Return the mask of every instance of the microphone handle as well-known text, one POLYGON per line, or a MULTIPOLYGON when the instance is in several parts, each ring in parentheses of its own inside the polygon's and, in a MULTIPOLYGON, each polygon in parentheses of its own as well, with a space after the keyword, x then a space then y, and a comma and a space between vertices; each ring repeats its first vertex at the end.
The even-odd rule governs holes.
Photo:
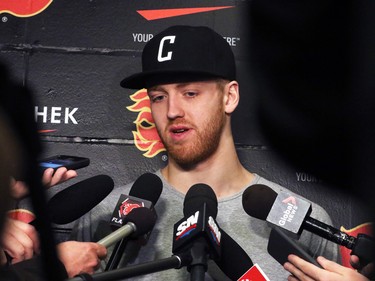
POLYGON ((195 265, 191 267, 191 272, 190 270, 191 276, 190 280, 193 281, 204 281, 205 279, 205 271, 206 273, 205 266, 203 265, 195 265))
POLYGON ((357 238, 349 235, 321 222, 310 217, 308 217, 304 222, 303 226, 305 229, 331 241, 352 250, 350 255, 357 255, 359 258, 361 263, 365 265, 375 260, 375 240, 371 237, 367 235, 363 234, 358 234, 357 238))
POLYGON ((204 238, 202 237, 201 237, 194 241, 193 245, 190 250, 190 255, 191 253, 192 260, 188 269, 190 272, 190 280, 193 281, 204 281, 205 279, 205 273, 207 270, 207 263, 208 257, 207 244, 204 238))
POLYGON ((109 260, 106 266, 105 271, 109 271, 118 268, 119 263, 121 259, 122 253, 123 253, 127 243, 128 239, 124 238, 121 239, 121 240, 117 242, 113 250, 109 260))
POLYGON ((109 281, 120 280, 128 278, 147 274, 161 271, 171 269, 178 269, 191 263, 191 256, 187 253, 180 255, 175 255, 171 257, 154 261, 127 267, 100 273, 92 274, 94 275, 82 274, 78 275, 73 278, 68 279, 65 281, 80 281, 84 280, 99 281, 109 281))
POLYGON ((303 228, 328 240, 340 245, 344 246, 349 249, 353 249, 356 243, 356 238, 345 233, 335 228, 310 217, 308 217, 304 220, 303 227, 303 228))
POLYGON ((121 227, 115 231, 103 238, 96 243, 98 243, 106 247, 107 248, 113 244, 121 240, 121 239, 130 235, 136 231, 136 227, 134 223, 130 222, 127 223, 127 224, 121 227))

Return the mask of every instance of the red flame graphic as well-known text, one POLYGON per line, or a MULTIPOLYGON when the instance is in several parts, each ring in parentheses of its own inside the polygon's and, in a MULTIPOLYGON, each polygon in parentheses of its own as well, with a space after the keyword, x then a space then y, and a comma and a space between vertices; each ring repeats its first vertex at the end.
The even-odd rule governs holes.
POLYGON ((134 112, 139 112, 137 117, 134 122, 136 126, 136 131, 132 131, 136 147, 141 151, 145 151, 144 156, 148 158, 151 158, 163 151, 165 151, 164 145, 162 143, 155 127, 154 121, 151 115, 150 105, 150 101, 148 97, 146 89, 141 89, 129 97, 135 102, 133 105, 127 107, 128 110, 134 112))
POLYGON ((11 1, 0 1, 0 14, 3 13, 8 13, 18 17, 30 17, 38 14, 45 10, 52 2, 52 0, 13 0, 11 1))
POLYGON ((129 214, 133 209, 141 207, 143 207, 139 204, 135 203, 131 203, 125 202, 124 204, 120 206, 120 212, 121 216, 125 216, 129 214))

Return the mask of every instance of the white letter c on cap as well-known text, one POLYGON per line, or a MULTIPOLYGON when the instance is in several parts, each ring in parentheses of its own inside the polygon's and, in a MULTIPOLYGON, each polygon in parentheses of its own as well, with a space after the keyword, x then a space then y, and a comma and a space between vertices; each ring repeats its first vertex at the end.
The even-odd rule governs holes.
POLYGON ((171 60, 172 56, 172 51, 168 52, 166 56, 163 56, 162 54, 165 41, 167 41, 167 40, 172 44, 174 43, 175 39, 176 36, 164 36, 160 42, 158 53, 158 58, 157 58, 159 62, 168 61, 166 60, 171 60))

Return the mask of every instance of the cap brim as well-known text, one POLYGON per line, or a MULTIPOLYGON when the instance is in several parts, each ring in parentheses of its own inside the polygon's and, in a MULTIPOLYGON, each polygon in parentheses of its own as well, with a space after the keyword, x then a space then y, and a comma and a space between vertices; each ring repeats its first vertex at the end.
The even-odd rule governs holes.
POLYGON ((183 72, 177 70, 173 71, 169 70, 170 71, 158 71, 137 73, 126 78, 121 81, 120 85, 125 88, 134 89, 148 88, 157 85, 175 83, 179 83, 199 81, 210 80, 217 78, 220 78, 220 76, 210 73, 205 72, 187 71, 181 71, 183 72))

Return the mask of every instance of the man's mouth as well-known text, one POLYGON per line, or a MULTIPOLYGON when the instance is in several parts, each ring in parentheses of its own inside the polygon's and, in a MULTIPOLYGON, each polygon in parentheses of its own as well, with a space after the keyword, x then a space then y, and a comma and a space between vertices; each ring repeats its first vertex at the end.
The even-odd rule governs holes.
POLYGON ((187 129, 175 129, 171 131, 175 134, 180 134, 185 132, 189 130, 187 129))
POLYGON ((187 132, 188 130, 189 132, 189 128, 184 126, 172 126, 171 128, 170 126, 169 132, 175 135, 179 135, 187 132))

